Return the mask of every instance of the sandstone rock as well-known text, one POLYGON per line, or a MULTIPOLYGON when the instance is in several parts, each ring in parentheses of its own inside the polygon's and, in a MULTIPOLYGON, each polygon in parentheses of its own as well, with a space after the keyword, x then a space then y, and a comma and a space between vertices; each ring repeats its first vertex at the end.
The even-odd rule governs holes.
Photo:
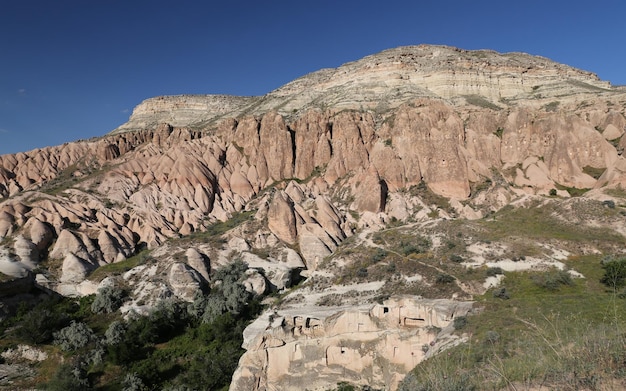
POLYGON ((31 241, 34 243, 38 250, 42 251, 48 248, 54 238, 54 232, 48 225, 44 223, 39 219, 35 218, 28 221, 32 221, 29 232, 31 241))
POLYGON ((356 210, 363 212, 367 211, 376 213, 384 210, 387 196, 387 186, 385 182, 381 180, 375 168, 372 165, 369 169, 354 177, 355 184, 355 188, 353 192, 355 199, 356 210))
POLYGON ((287 243, 291 244, 295 243, 297 237, 296 224, 292 201, 283 191, 275 193, 268 211, 268 227, 272 233, 276 235, 281 240, 287 243))
POLYGON ((98 263, 102 256, 99 250, 94 245, 92 241, 85 234, 75 233, 69 230, 65 229, 61 231, 53 248, 49 255, 50 258, 57 259, 65 258, 71 254, 84 260, 94 263, 98 263))
POLYGON ((395 389, 406 373, 421 361, 425 355, 422 346, 433 345, 435 349, 447 340, 458 338, 450 334, 451 328, 447 328, 455 316, 464 316, 471 307, 472 303, 462 303, 445 300, 426 300, 405 297, 391 300, 367 309, 358 309, 346 311, 331 309, 324 314, 309 308, 311 315, 302 310, 271 314, 273 318, 282 317, 283 321, 272 327, 259 327, 271 318, 262 316, 249 327, 260 332, 255 339, 244 345, 247 350, 241 359, 230 386, 230 390, 260 390, 271 386, 277 390, 323 389, 334 386, 341 381, 373 387, 395 389), (438 335, 430 332, 429 328, 434 326, 443 329, 438 335))
POLYGON ((191 302, 193 301, 197 293, 202 291, 202 278, 199 273, 185 264, 181 263, 175 263, 170 266, 168 277, 168 283, 175 295, 184 301, 191 302))
POLYGON ((242 261, 246 263, 250 269, 256 269, 263 270, 264 277, 271 283, 266 287, 274 291, 281 291, 292 286, 292 278, 294 267, 286 263, 280 262, 272 258, 263 259, 254 254, 245 252, 240 255, 242 260, 242 261))
POLYGON ((0 356, 6 360, 11 361, 16 361, 21 359, 30 361, 34 362, 38 362, 45 361, 48 357, 47 353, 34 347, 26 345, 19 345, 15 348, 6 350, 0 354, 0 356))
POLYGON ((616 126, 612 124, 608 124, 607 126, 602 133, 603 137, 607 140, 612 140, 620 138, 624 132, 623 128, 621 130, 616 127, 616 126))
POLYGON ((195 248, 188 248, 185 254, 187 261, 188 265, 201 275, 204 279, 205 283, 206 282, 210 281, 210 267, 209 258, 205 255, 201 253, 195 248))
POLYGON ((316 270, 321 261, 327 256, 331 254, 331 250, 321 238, 316 234, 315 229, 320 226, 305 224, 300 232, 298 236, 300 249, 308 270, 312 271, 316 270))
POLYGON ((89 272, 93 270, 93 266, 86 261, 80 258, 72 253, 68 253, 65 257, 63 261, 62 268, 62 273, 59 281, 63 283, 68 283, 77 284, 83 281, 89 272))
POLYGON ((268 288, 265 278, 257 270, 251 269, 246 270, 246 277, 243 283, 247 291, 252 293, 257 296, 260 296, 266 293, 268 288))
POLYGON ((18 235, 15 240, 14 247, 15 253, 21 262, 27 269, 31 271, 35 269, 39 263, 40 257, 39 251, 36 245, 29 240, 25 238, 21 235, 18 235))
POLYGON ((284 248, 281 256, 280 261, 285 263, 287 267, 293 270, 302 269, 306 267, 306 266, 302 259, 298 253, 292 249, 288 248, 284 248))

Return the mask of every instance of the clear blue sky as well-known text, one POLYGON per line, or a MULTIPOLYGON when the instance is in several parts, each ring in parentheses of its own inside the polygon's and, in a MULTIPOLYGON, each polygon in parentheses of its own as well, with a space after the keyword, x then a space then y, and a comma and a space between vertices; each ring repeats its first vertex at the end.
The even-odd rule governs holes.
POLYGON ((67 0, 0 0, 0 155, 106 134, 127 120, 134 106, 149 97, 170 94, 207 94, 262 95, 298 77, 321 68, 332 67, 393 47, 425 43, 450 45, 466 49, 492 49, 502 52, 521 51, 542 56, 593 72, 616 85, 626 84, 626 4, 623 0, 569 1, 532 0, 516 2, 475 0, 369 1, 318 0, 314 1, 280 0, 255 1, 67 0))

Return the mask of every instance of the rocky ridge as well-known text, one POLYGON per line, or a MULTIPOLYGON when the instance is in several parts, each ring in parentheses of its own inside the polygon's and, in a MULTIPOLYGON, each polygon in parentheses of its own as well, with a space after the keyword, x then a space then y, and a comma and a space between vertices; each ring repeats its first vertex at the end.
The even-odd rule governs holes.
MULTIPOLYGON (((256 293, 283 292, 304 277, 312 287, 319 283, 327 293, 294 314, 284 306, 284 323, 270 322, 271 332, 256 331, 233 385, 249 381, 246 365, 263 369, 255 383, 283 379, 292 362, 268 368, 253 357, 270 355, 264 341, 279 341, 291 347, 298 345, 296 316, 311 317, 323 306, 323 315, 318 316, 321 345, 336 348, 336 338, 347 338, 353 333, 324 322, 361 316, 377 335, 393 326, 375 326, 380 318, 360 309, 353 313, 346 306, 355 307, 340 288, 334 297, 330 293, 339 282, 327 283, 334 272, 354 268, 362 261, 338 254, 347 241, 357 242, 370 251, 381 247, 368 236, 399 222, 419 233, 448 219, 478 220, 508 205, 523 205, 550 195, 566 199, 579 189, 590 190, 589 198, 605 199, 609 190, 619 191, 625 183, 626 91, 599 80, 593 74, 522 53, 503 54, 426 45, 388 50, 342 66, 309 74, 261 97, 193 96, 160 97, 141 102, 127 123, 104 137, 0 157, 0 272, 18 278, 35 271, 37 284, 70 296, 90 295, 106 283, 131 286, 131 299, 121 310, 144 312, 171 295, 188 302, 210 282, 212 270, 237 258, 249 264, 247 288, 256 293), (97 271, 132 258, 139 263, 122 274, 104 278, 97 271)), ((433 288, 437 267, 416 264, 414 271, 404 270, 390 284, 433 288)), ((320 387, 340 381, 343 375, 334 369, 367 360, 366 350, 350 353, 355 358, 336 367, 315 365, 311 372, 320 375, 320 387)), ((471 287, 460 283, 434 296, 468 300, 489 288, 489 280, 471 287)), ((396 383, 411 366, 403 361, 392 380, 388 366, 361 365, 371 374, 367 381, 396 383)), ((467 241, 476 268, 489 262, 484 253, 499 251, 467 241)), ((357 294, 371 309, 386 284, 382 283, 357 294)), ((549 248, 536 261, 557 260, 560 249, 549 248)), ((434 250, 442 247, 440 233, 430 234, 434 250)), ((415 344, 431 343, 419 330, 415 344)), ((311 361, 328 359, 318 348, 311 361)), ((399 327, 400 340, 415 332, 399 327)), ((286 298, 298 302, 298 290, 286 298)))

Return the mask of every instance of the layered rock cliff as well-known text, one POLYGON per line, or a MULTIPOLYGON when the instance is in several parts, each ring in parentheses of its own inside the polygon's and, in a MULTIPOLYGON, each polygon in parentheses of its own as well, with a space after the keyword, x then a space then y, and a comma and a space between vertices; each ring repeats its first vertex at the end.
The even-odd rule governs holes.
MULTIPOLYGON (((503 54, 424 45, 391 49, 333 69, 322 70, 302 77, 262 97, 196 96, 157 97, 141 102, 125 125, 102 137, 0 157, 0 272, 18 278, 34 270, 37 283, 66 295, 83 296, 112 281, 93 271, 135 256, 142 259, 122 275, 113 276, 114 283, 131 286, 131 299, 122 311, 147 311, 164 297, 174 296, 189 302, 211 279, 212 270, 237 258, 249 264, 248 289, 260 295, 270 291, 283 292, 304 277, 329 289, 343 281, 326 282, 338 271, 353 270, 362 277, 379 269, 359 258, 333 258, 347 241, 362 244, 367 250, 363 258, 372 259, 371 251, 385 247, 367 236, 393 224, 409 224, 411 234, 448 219, 479 219, 510 204, 523 204, 534 196, 567 198, 584 190, 595 198, 626 187, 626 161, 622 155, 626 140, 626 91, 600 80, 593 74, 522 53, 503 54)), ((368 382, 394 384, 423 356, 414 349, 395 358, 390 347, 397 341, 411 340, 411 347, 430 343, 432 334, 389 324, 372 312, 336 308, 317 320, 316 347, 295 332, 303 328, 294 317, 310 315, 324 305, 313 301, 301 314, 290 313, 269 332, 258 331, 233 384, 264 383, 299 384, 317 374, 324 373, 317 388, 364 369, 368 382), (337 322, 353 318, 367 326, 367 335, 338 328, 337 322), (357 349, 352 341, 345 357, 340 340, 353 337, 367 342, 357 349), (284 370, 300 365, 302 377, 289 377, 284 370), (372 350, 384 357, 384 364, 372 361, 372 350)), ((458 282, 436 292, 436 278, 444 269, 413 258, 414 265, 396 273, 397 263, 385 265, 393 276, 360 296, 369 309, 381 292, 406 293, 404 288, 417 284, 434 297, 468 299, 489 287, 458 282)), ((441 247, 441 233, 431 233, 433 249, 441 247)), ((421 304, 407 301, 406 311, 419 311, 421 304)), ((440 320, 426 326, 446 327, 451 317, 440 320)), ((407 248, 407 241, 383 241, 407 248)), ((477 239, 469 238, 463 246, 476 244, 477 239)), ((553 261, 552 252, 540 255, 553 261)), ((421 242, 414 235, 405 239, 421 242)))

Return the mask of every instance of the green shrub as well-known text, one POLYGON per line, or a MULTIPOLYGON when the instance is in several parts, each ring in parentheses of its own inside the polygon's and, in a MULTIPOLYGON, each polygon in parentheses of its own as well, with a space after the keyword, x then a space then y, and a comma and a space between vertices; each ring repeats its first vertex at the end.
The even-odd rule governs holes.
POLYGON ((111 313, 116 311, 120 308, 124 301, 126 294, 123 290, 117 287, 107 286, 99 289, 91 305, 91 309, 93 313, 111 313))
POLYGON ((616 258, 612 256, 606 256, 602 261, 602 267, 604 270, 604 274, 599 282, 611 288, 615 289, 620 288, 624 286, 626 281, 626 258, 616 258))
POLYGON ((16 332, 17 336, 29 343, 38 344, 46 343, 51 341, 54 332, 63 327, 69 323, 69 317, 67 314, 54 312, 52 309, 48 309, 40 306, 32 310, 28 313, 24 315, 18 325, 16 332))
POLYGON ((457 263, 461 263, 465 260, 464 259, 462 256, 455 254, 451 255, 449 256, 450 261, 457 263))
POLYGON ((45 389, 51 391, 83 391, 92 389, 89 383, 84 365, 80 364, 68 364, 62 364, 58 369, 51 380, 46 384, 45 389))
POLYGON ((453 326, 455 330, 459 330, 464 328, 466 326, 468 322, 466 317, 464 316, 460 316, 453 319, 453 326))
POLYGON ((134 372, 132 373, 128 373, 126 374, 122 383, 122 391, 143 391, 148 389, 140 377, 134 372))
POLYGON ((501 288, 496 288, 493 292, 493 296, 496 298, 507 300, 510 299, 510 296, 506 288, 504 287, 499 287, 501 288))
POLYGON ((540 275, 535 275, 531 277, 532 281, 537 285, 545 289, 552 291, 558 290, 561 286, 565 286, 572 285, 573 281, 571 275, 566 271, 558 270, 560 271, 544 273, 540 275))
POLYGON ((612 200, 605 200, 601 203, 605 206, 611 209, 615 209, 615 202, 612 200))
POLYGON ((488 330, 485 336, 485 343, 489 344, 493 344, 497 343, 500 339, 500 334, 497 332, 492 330, 488 330))
POLYGON ((384 259, 388 254, 389 253, 385 250, 381 248, 376 248, 376 250, 372 258, 372 259, 374 262, 378 262, 384 259))
POLYGON ((123 341, 127 328, 124 322, 119 320, 117 321, 113 321, 106 330, 104 335, 105 337, 104 343, 108 345, 114 345, 119 343, 123 341))
POLYGON ((451 283, 455 281, 455 278, 449 274, 441 273, 436 276, 435 282, 438 284, 447 284, 451 283))
POLYGON ((54 344, 59 345, 62 350, 67 351, 74 351, 85 347, 90 343, 95 340, 95 335, 93 332, 85 323, 72 321, 70 325, 54 333, 54 344))
POLYGON ((502 269, 499 267, 490 267, 486 270, 486 274, 489 278, 490 277, 503 274, 504 273, 502 269))

